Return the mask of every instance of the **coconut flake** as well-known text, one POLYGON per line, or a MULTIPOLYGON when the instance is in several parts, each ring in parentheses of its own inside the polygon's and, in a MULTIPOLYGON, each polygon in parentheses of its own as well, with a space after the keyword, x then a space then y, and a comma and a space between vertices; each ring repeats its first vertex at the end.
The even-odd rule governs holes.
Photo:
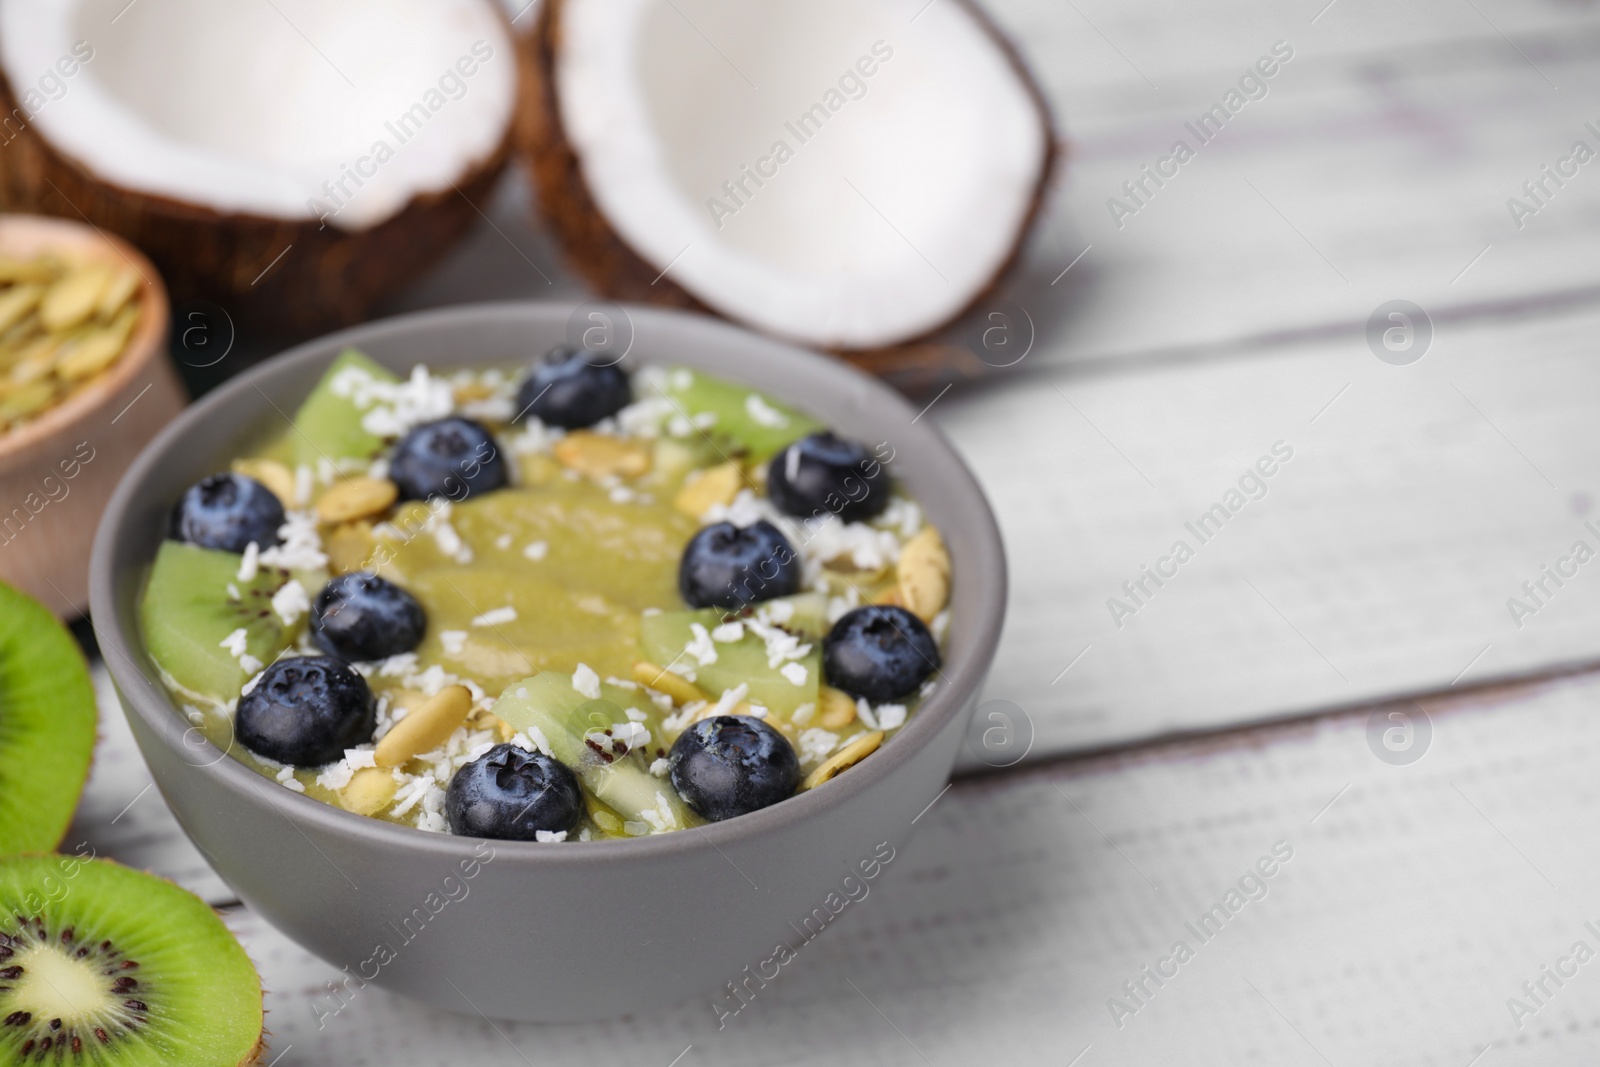
POLYGON ((579 663, 576 668, 572 677, 572 687, 581 695, 592 700, 597 699, 601 697, 600 679, 597 673, 584 663, 579 663))
POLYGON ((271 605, 274 612, 286 626, 291 626, 302 616, 310 611, 311 605, 307 592, 298 580, 290 579, 271 597, 271 605))
MULTIPOLYGON (((249 583, 257 577, 259 570, 259 545, 253 540, 246 545, 236 577, 237 581, 249 583)), ((236 600, 239 594, 235 591, 233 595, 236 600)))
POLYGON ((753 392, 746 396, 745 408, 748 415, 760 426, 781 430, 789 425, 788 417, 768 404, 760 394, 753 392))
POLYGON ((490 627, 508 624, 517 620, 518 616, 515 607, 509 605, 488 611, 472 619, 471 625, 475 627, 490 627))
POLYGON ((718 659, 718 654, 711 637, 704 625, 697 622, 690 624, 692 639, 686 648, 685 653, 696 660, 701 666, 705 666, 716 663, 718 659))
POLYGON ((803 763, 814 764, 820 762, 838 746, 839 738, 837 734, 821 728, 804 729, 799 735, 800 755, 803 763))
POLYGON ((259 564, 293 570, 320 570, 327 566, 327 558, 322 549, 315 516, 311 512, 289 511, 278 533, 281 543, 259 553, 259 564))

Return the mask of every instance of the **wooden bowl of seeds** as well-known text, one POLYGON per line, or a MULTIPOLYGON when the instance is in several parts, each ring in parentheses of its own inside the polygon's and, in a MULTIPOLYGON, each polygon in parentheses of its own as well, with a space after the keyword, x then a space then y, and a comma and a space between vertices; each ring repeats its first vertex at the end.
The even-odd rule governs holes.
POLYGON ((187 403, 185 393, 167 355, 168 299, 164 284, 151 262, 127 243, 91 227, 63 220, 23 215, 0 215, 0 579, 29 593, 67 619, 86 610, 88 555, 103 506, 136 453, 187 403))

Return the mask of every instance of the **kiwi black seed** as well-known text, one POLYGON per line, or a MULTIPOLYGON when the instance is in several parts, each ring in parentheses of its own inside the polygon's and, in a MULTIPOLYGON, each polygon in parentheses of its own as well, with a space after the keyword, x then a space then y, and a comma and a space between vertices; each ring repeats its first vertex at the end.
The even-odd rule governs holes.
POLYGON ((37 855, 0 859, 0 1064, 74 1064, 125 1067, 178 1063, 190 1067, 230 1067, 255 1062, 262 1048, 263 1016, 261 982, 245 952, 212 910, 198 898, 162 879, 105 861, 66 855, 37 855))
POLYGON ((69 824, 86 780, 95 738, 96 716, 95 696, 84 657, 71 633, 42 605, 9 586, 0 583, 0 855, 48 850, 57 847, 69 824))

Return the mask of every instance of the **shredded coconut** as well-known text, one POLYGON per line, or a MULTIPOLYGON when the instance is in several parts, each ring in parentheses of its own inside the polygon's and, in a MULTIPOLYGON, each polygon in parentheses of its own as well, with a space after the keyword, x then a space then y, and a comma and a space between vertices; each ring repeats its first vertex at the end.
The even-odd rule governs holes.
POLYGON ((303 506, 310 500, 314 483, 314 474, 312 469, 309 465, 301 464, 295 468, 295 483, 294 492, 295 498, 291 503, 297 507, 303 506))
POLYGON ((273 611, 286 626, 291 626, 302 616, 310 611, 311 605, 307 592, 298 580, 290 579, 270 598, 273 611))
POLYGON ((567 837, 567 831, 558 831, 536 830, 535 835, 535 839, 537 843, 560 843, 566 841, 567 837))
POLYGON ((315 516, 308 512, 291 511, 277 532, 282 543, 259 553, 259 564, 294 570, 319 570, 327 566, 327 557, 322 551, 315 516))
POLYGON ((360 423, 364 430, 378 437, 398 437, 418 425, 446 417, 455 409, 454 393, 447 381, 430 375, 425 366, 417 365, 407 379, 398 383, 377 379, 358 366, 343 368, 329 385, 336 395, 348 396, 361 409, 366 410, 360 423), (341 388, 349 390, 341 394, 341 388))
POLYGON ((515 622, 518 616, 516 610, 512 605, 491 610, 474 618, 470 624, 475 627, 490 627, 515 622))
POLYGON ((668 399, 659 395, 651 395, 638 400, 618 411, 614 417, 619 432, 627 436, 652 438, 660 435, 662 424, 675 413, 672 404, 668 399))
POLYGON ((540 561, 544 559, 548 551, 548 546, 547 542, 541 541, 535 541, 530 543, 524 547, 522 554, 528 559, 532 561, 540 561))
POLYGON ((789 420, 784 414, 770 406, 759 394, 753 392, 747 395, 745 403, 746 411, 754 422, 763 427, 781 429, 789 425, 789 420))
POLYGON ((236 659, 245 654, 247 646, 248 636, 246 629, 238 628, 231 632, 219 643, 219 647, 225 649, 236 659))
POLYGON ((601 693, 599 676, 594 670, 585 664, 579 662, 572 677, 572 687, 581 695, 592 700, 600 698, 601 693))
POLYGON ((612 748, 615 753, 620 754, 647 746, 651 743, 651 734, 641 723, 631 721, 612 725, 612 748))
POLYGON ((742 683, 735 687, 724 691, 719 698, 712 715, 726 715, 731 714, 736 706, 748 696, 749 688, 748 684, 742 683))
MULTIPOLYGON (((246 547, 236 577, 239 582, 251 582, 256 578, 259 571, 259 547, 256 541, 250 541, 246 547)), ((238 598, 236 591, 233 597, 238 598)))
POLYGON ((448 504, 444 504, 431 513, 423 525, 432 535, 441 552, 462 564, 470 564, 475 556, 471 549, 449 521, 450 511, 448 504))
POLYGON ((803 730, 799 736, 801 762, 812 764, 821 762, 837 745, 839 740, 838 735, 830 731, 818 728, 803 730))
POLYGON ((907 717, 907 709, 904 705, 896 704, 884 704, 876 707, 875 712, 878 724, 877 728, 884 731, 892 731, 903 725, 907 717))
POLYGON ((336 791, 342 789, 349 784, 354 772, 347 761, 341 760, 331 764, 321 773, 316 777, 316 784, 323 788, 336 791))
POLYGON ((466 631, 452 630, 445 630, 438 634, 440 642, 446 654, 452 657, 460 656, 465 646, 469 636, 466 631))
POLYGON ((807 667, 801 663, 791 662, 783 665, 780 669, 780 673, 792 684, 796 686, 804 686, 808 680, 809 674, 807 667))
POLYGON ((699 623, 690 623, 692 639, 685 650, 686 654, 694 658, 701 666, 705 666, 716 663, 718 659, 718 654, 710 635, 704 626, 699 623))

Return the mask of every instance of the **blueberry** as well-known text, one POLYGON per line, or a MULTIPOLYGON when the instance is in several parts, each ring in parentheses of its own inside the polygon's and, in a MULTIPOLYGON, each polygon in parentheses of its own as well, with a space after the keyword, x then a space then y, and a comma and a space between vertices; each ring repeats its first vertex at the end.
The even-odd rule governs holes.
POLYGON ((831 432, 819 432, 796 441, 774 457, 768 469, 768 495, 775 505, 786 514, 803 517, 837 513, 846 522, 869 520, 883 512, 889 502, 889 479, 881 463, 859 442, 837 437, 831 432))
POLYGON ((743 716, 718 716, 696 722, 680 735, 669 753, 670 778, 676 791, 689 807, 707 820, 720 821, 742 815, 784 800, 793 794, 801 778, 798 757, 785 737, 758 718, 743 716))
POLYGON ((488 429, 478 422, 464 417, 453 416, 415 427, 398 442, 391 457, 389 477, 399 486, 401 499, 416 500, 443 497, 455 502, 503 487, 508 483, 506 464, 488 429))
POLYGON ((335 577, 324 586, 312 606, 310 629, 314 642, 327 653, 351 661, 379 660, 416 649, 426 629, 426 615, 420 603, 404 589, 369 572, 352 572, 335 577))
POLYGON ((187 489, 174 510, 171 523, 171 537, 206 548, 242 553, 252 541, 264 549, 280 544, 278 531, 285 521, 285 511, 277 497, 261 483, 239 474, 223 473, 209 476, 187 489))
POLYGON ((529 373, 520 386, 517 401, 519 419, 531 414, 546 424, 572 429, 589 427, 631 403, 632 393, 628 375, 605 356, 584 349, 555 348, 529 373))
POLYGON ((702 528, 685 547, 679 568, 679 589, 684 600, 694 608, 717 607, 731 608, 799 592, 802 578, 802 563, 792 546, 776 527, 763 519, 741 529, 726 521, 702 528))
POLYGON ((560 832, 573 830, 585 809, 577 777, 567 766, 541 753, 527 751, 510 744, 501 744, 460 768, 450 781, 446 795, 446 815, 453 834, 509 840, 534 840, 538 831, 560 832))
POLYGON ((364 678, 345 664, 329 657, 289 657, 272 663, 250 693, 239 698, 235 720, 236 739, 257 755, 295 766, 320 766, 340 759, 346 749, 371 741, 376 725, 375 700, 364 678))
POLYGON ((868 606, 849 611, 834 624, 823 643, 823 671, 828 684, 847 693, 877 703, 899 698, 915 690, 942 663, 938 647, 930 631, 916 615, 899 606, 868 606))

